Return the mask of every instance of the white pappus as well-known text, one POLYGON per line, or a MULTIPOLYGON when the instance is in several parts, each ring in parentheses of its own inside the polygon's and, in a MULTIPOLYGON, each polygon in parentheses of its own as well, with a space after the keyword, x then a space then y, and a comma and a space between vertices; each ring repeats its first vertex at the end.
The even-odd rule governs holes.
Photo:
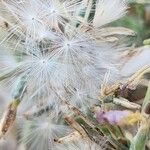
MULTIPOLYGON (((21 79, 25 80, 24 84, 22 84, 21 91, 16 92, 19 96, 20 103, 18 107, 19 112, 18 115, 22 114, 26 108, 32 112, 33 112, 40 108, 44 108, 46 106, 53 106, 54 114, 46 115, 45 114, 31 120, 23 120, 24 126, 21 127, 22 132, 21 133, 23 144, 24 142, 29 150, 41 150, 56 149, 53 143, 53 139, 64 135, 60 134, 66 132, 66 126, 59 124, 59 113, 67 113, 70 111, 62 104, 66 101, 79 108, 82 112, 88 107, 97 102, 102 81, 106 72, 110 71, 114 78, 118 75, 118 61, 120 48, 116 43, 109 42, 107 38, 111 38, 111 34, 105 37, 100 34, 98 26, 99 28, 121 17, 126 13, 127 7, 126 3, 121 0, 113 0, 112 5, 110 5, 110 0, 98 0, 96 4, 92 9, 92 14, 86 11, 89 7, 83 5, 89 2, 85 0, 6 0, 2 0, 0 3, 5 6, 4 10, 14 19, 5 26, 7 37, 1 40, 0 45, 3 43, 7 48, 11 47, 11 50, 4 54, 3 48, 0 49, 0 54, 6 57, 0 57, 0 63, 3 67, 0 71, 0 80, 6 82, 5 86, 10 85, 11 90, 21 79), (84 22, 78 20, 78 17, 83 18, 84 22), (94 18, 91 20, 90 15, 94 18), (84 14, 85 11, 89 13, 84 14)), ((75 145, 71 145, 65 149, 80 150, 84 149, 95 150, 102 148, 92 142, 89 144, 83 140, 75 145)), ((5 24, 2 18, 1 23, 5 24)), ((58 148, 63 150, 63 147, 58 148)))

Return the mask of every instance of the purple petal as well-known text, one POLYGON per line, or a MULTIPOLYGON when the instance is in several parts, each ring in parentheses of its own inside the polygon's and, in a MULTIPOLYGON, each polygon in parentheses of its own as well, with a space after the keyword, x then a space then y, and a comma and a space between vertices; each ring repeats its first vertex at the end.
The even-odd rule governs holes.
POLYGON ((123 111, 115 110, 111 110, 107 112, 101 111, 101 110, 96 113, 96 118, 98 122, 102 123, 107 122, 111 124, 116 124, 120 122, 121 120, 122 119, 127 116, 129 115, 129 111, 123 111))

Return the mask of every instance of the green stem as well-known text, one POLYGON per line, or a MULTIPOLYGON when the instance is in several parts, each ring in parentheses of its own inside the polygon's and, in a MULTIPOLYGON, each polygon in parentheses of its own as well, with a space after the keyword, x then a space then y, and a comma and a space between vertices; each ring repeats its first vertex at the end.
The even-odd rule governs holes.
POLYGON ((149 116, 145 114, 144 109, 145 111, 145 107, 149 104, 150 98, 150 82, 149 85, 146 96, 145 97, 142 108, 143 119, 136 135, 133 139, 133 141, 131 141, 130 150, 145 150, 146 143, 148 139, 148 136, 150 132, 150 125, 149 116))

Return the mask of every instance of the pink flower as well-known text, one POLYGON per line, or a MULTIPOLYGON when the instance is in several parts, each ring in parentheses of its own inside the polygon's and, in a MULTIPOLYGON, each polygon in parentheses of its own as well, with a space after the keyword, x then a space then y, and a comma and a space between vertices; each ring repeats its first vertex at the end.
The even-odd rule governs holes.
POLYGON ((111 124, 119 124, 123 118, 128 116, 130 112, 128 111, 113 110, 107 111, 109 112, 105 112, 101 110, 96 113, 96 118, 99 123, 103 123, 107 122, 111 124))

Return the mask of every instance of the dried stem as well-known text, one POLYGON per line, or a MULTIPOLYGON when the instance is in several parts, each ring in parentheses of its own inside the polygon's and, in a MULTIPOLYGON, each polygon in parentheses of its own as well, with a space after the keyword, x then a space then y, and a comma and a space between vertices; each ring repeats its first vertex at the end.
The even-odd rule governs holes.
POLYGON ((5 113, 4 114, 2 119, 1 120, 0 137, 2 137, 7 133, 9 129, 13 124, 16 118, 16 115, 17 109, 20 103, 22 98, 25 91, 25 84, 26 82, 25 77, 23 77, 18 81, 20 82, 16 83, 16 87, 15 87, 12 95, 13 99, 12 103, 11 101, 10 104, 8 106, 8 108, 7 108, 5 113))
POLYGON ((4 114, 3 118, 1 119, 0 128, 0 138, 1 138, 7 133, 9 129, 13 124, 16 118, 16 116, 17 108, 20 102, 18 100, 14 100, 9 104, 8 108, 7 108, 5 113, 4 114))
POLYGON ((85 116, 79 109, 74 106, 72 106, 69 102, 65 101, 64 100, 64 104, 66 104, 68 108, 69 109, 82 119, 89 125, 93 128, 95 128, 95 127, 94 123, 85 116))
POLYGON ((71 117, 66 115, 65 114, 64 118, 67 123, 74 129, 79 132, 79 134, 83 137, 87 137, 87 135, 83 128, 71 117))
POLYGON ((57 143, 62 143, 60 144, 67 143, 68 143, 72 141, 79 140, 81 138, 83 138, 79 132, 77 131, 75 131, 66 136, 58 139, 53 140, 57 143))
POLYGON ((123 89, 124 90, 127 88, 131 89, 129 88, 133 87, 132 88, 137 86, 137 85, 140 81, 140 80, 145 74, 150 72, 150 66, 146 66, 144 67, 138 71, 131 77, 126 81, 124 82, 126 83, 122 83, 120 82, 119 84, 119 82, 111 86, 106 85, 105 81, 103 85, 102 83, 100 94, 101 94, 101 98, 103 98, 108 95, 112 94, 112 95, 118 92, 118 91, 123 89))
POLYGON ((138 104, 131 102, 124 98, 120 97, 121 98, 114 98, 113 101, 114 104, 119 105, 126 108, 134 110, 140 110, 141 108, 142 107, 138 104))

